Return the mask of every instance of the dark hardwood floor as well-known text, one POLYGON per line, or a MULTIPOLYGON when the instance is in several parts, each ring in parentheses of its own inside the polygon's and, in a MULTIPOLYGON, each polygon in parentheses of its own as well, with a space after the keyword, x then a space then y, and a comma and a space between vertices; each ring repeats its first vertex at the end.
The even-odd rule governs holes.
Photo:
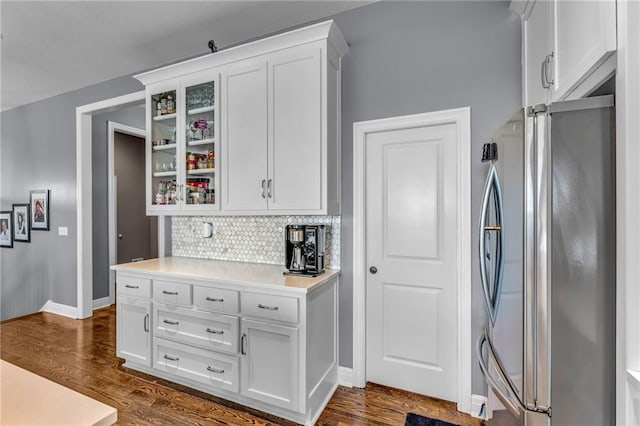
MULTIPOLYGON (((292 425, 291 422, 175 384, 121 367, 123 361, 115 356, 115 306, 95 311, 92 318, 80 321, 45 313, 40 313, 0 323, 0 355, 2 359, 116 408, 118 412, 118 425, 138 425, 292 425)), ((460 425, 480 425, 481 421, 456 412, 454 404, 370 383, 365 389, 339 387, 334 396, 318 421, 318 425, 403 425, 406 413, 413 412, 460 425)))

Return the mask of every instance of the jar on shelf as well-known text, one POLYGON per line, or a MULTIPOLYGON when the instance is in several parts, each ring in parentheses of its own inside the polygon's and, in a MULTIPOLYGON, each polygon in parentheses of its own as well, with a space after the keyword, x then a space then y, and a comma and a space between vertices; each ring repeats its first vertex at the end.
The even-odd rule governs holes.
POLYGON ((172 96, 170 95, 168 95, 167 100, 167 113, 170 114, 175 112, 175 103, 172 96))
POLYGON ((187 153, 187 169, 189 170, 193 170, 198 168, 198 157, 196 153, 187 153))

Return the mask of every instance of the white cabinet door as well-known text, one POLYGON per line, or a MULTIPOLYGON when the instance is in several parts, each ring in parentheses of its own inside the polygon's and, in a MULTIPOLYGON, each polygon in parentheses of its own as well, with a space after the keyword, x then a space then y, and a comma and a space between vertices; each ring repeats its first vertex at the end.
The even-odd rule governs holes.
POLYGON ((326 159, 322 149, 322 82, 320 52, 320 46, 289 49, 281 54, 268 58, 269 121, 268 149, 269 153, 268 172, 268 201, 270 210, 318 210, 322 208, 322 192, 327 190, 323 180, 323 163, 326 159))
POLYGON ((241 324, 242 333, 241 346, 242 355, 241 366, 241 393, 245 396, 294 411, 298 409, 298 381, 299 377, 298 364, 298 328, 289 327, 242 319, 241 324))
MULTIPOLYGON (((525 106, 533 106, 542 103, 547 103, 549 99, 549 89, 543 87, 543 64, 548 55, 552 54, 552 40, 553 28, 551 20, 553 3, 549 0, 538 0, 534 4, 530 14, 523 24, 524 50, 525 68, 524 66, 525 106)), ((549 77, 551 77, 551 70, 549 66, 549 77)))
POLYGON ((606 1, 554 1, 555 31, 555 76, 552 95, 552 100, 556 101, 564 97, 596 68, 606 60, 616 49, 616 3, 612 0, 606 1))
POLYGON ((223 208, 228 211, 239 210, 249 211, 254 210, 266 210, 267 206, 266 196, 267 162, 267 74, 266 61, 244 61, 238 66, 226 68, 221 72, 223 112, 222 119, 223 161, 222 200, 223 208))
POLYGON ((151 366, 151 320, 150 316, 151 310, 151 303, 147 301, 121 297, 118 299, 117 308, 117 355, 129 361, 146 366, 151 366))

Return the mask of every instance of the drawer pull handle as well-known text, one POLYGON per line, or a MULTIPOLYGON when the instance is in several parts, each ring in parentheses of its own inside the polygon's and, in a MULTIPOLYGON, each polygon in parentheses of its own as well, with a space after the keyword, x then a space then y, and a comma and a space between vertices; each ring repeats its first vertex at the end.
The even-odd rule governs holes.
POLYGON ((173 325, 177 325, 180 323, 177 321, 171 321, 167 319, 165 319, 162 321, 166 324, 173 325))
POLYGON ((224 302, 224 299, 220 298, 212 298, 207 296, 205 299, 208 301, 215 302, 220 302, 220 303, 224 302))
POLYGON ((269 306, 261 304, 258 304, 258 307, 261 309, 276 311, 279 309, 277 306, 269 306))
POLYGON ((206 332, 213 334, 221 335, 224 334, 224 331, 220 330, 215 330, 210 328, 206 328, 206 332))
POLYGON ((172 292, 165 290, 163 290, 162 293, 168 295, 178 295, 178 292, 172 292))
POLYGON ((125 284, 125 288, 133 289, 137 289, 140 287, 138 286, 132 286, 134 285, 125 284))
POLYGON ((225 372, 223 369, 216 369, 209 366, 207 366, 206 370, 213 373, 222 374, 225 372))
POLYGON ((172 357, 167 354, 166 355, 165 353, 164 358, 171 361, 179 361, 179 357, 172 357))

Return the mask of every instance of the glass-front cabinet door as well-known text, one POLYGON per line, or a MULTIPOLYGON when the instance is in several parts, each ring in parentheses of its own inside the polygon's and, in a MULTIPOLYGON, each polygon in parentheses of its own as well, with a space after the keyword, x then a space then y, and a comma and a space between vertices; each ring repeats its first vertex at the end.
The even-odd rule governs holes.
POLYGON ((217 103, 218 79, 217 74, 206 73, 197 75, 182 82, 182 97, 185 111, 182 134, 185 148, 182 160, 185 172, 182 183, 184 192, 183 203, 183 210, 210 210, 219 208, 218 150, 219 146, 218 125, 218 107, 217 103))
POLYGON ((218 108, 216 100, 218 85, 218 74, 209 72, 196 74, 174 82, 148 88, 148 126, 151 130, 149 137, 147 166, 148 188, 147 213, 152 215, 157 214, 179 214, 186 211, 206 211, 219 209, 218 155, 219 140, 218 129, 218 108))
POLYGON ((149 211, 161 212, 178 208, 179 203, 178 184, 178 177, 179 167, 177 162, 179 153, 177 136, 178 124, 177 89, 153 91, 150 96, 150 102, 147 106, 151 118, 147 122, 150 126, 151 152, 147 160, 147 173, 150 177, 150 191, 147 192, 149 211))

